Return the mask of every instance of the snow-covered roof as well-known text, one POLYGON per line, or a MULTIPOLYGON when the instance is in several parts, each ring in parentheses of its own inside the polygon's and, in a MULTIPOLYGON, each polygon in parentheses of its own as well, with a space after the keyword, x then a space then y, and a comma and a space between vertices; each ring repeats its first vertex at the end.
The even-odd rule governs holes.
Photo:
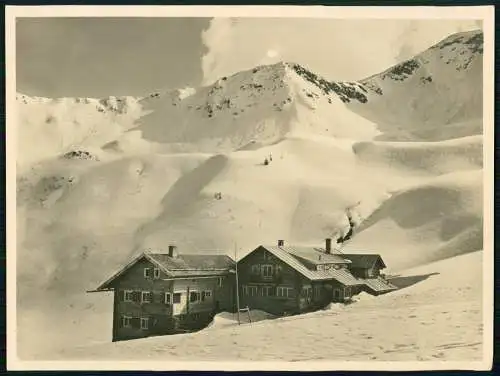
POLYGON ((376 278, 374 278, 364 279, 364 284, 374 291, 378 292, 382 292, 395 290, 398 289, 398 288, 389 282, 380 277, 376 278))
MULTIPOLYGON (((339 253, 327 253, 325 248, 320 248, 312 247, 296 246, 287 246, 283 247, 288 253, 299 258, 306 260, 311 263, 315 265, 328 264, 349 264, 352 262, 343 258, 339 253)), ((338 251, 332 250, 332 252, 336 252, 338 251)))
POLYGON ((265 249, 303 275, 303 276, 312 281, 329 280, 335 280, 344 285, 349 286, 360 285, 364 283, 363 280, 356 278, 347 270, 333 268, 326 270, 312 270, 308 268, 297 258, 293 256, 292 252, 288 252, 293 248, 285 246, 281 247, 275 246, 261 246, 265 249))
POLYGON ((112 288, 111 284, 133 266, 142 259, 145 258, 172 278, 187 277, 199 277, 224 275, 230 273, 236 263, 227 255, 201 254, 178 254, 174 258, 165 253, 159 253, 143 252, 133 259, 126 265, 99 286, 95 291, 102 291, 112 288))
POLYGON ((376 262, 380 262, 382 267, 385 268, 386 266, 383 260, 379 254, 343 254, 343 258, 344 257, 352 262, 351 266, 355 268, 363 268, 367 269, 372 267, 376 262))

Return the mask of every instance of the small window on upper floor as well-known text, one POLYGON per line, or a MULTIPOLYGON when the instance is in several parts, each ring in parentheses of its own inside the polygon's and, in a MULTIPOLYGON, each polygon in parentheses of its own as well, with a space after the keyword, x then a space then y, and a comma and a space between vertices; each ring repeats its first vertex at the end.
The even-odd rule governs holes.
POLYGON ((273 265, 262 265, 261 268, 263 278, 268 279, 272 278, 273 274, 273 265))
POLYGON ((259 275, 260 273, 260 265, 258 264, 251 266, 251 270, 252 274, 259 275))
POLYGON ((152 278, 152 269, 150 268, 144 268, 144 278, 152 278))
POLYGON ((172 304, 172 297, 171 293, 167 292, 166 294, 165 292, 165 304, 170 305, 172 304))
POLYGON ((159 279, 161 274, 160 271, 160 269, 158 268, 154 268, 154 277, 155 279, 159 279))

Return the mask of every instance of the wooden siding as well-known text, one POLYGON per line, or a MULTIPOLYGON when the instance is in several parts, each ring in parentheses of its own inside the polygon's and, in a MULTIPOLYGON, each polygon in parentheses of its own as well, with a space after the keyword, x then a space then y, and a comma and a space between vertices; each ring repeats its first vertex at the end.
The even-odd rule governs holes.
POLYGON ((349 268, 349 269, 353 275, 359 278, 374 278, 379 276, 380 274, 381 266, 378 262, 371 267, 369 268, 355 268, 353 267, 349 268))
POLYGON ((240 308, 247 306, 251 309, 256 309, 279 315, 286 313, 292 314, 310 311, 324 307, 331 302, 344 302, 359 292, 356 288, 347 287, 335 280, 323 281, 311 281, 260 246, 248 255, 238 265, 240 308), (278 290, 283 287, 288 287, 292 289, 291 296, 285 297, 279 296, 278 290), (269 275, 263 273, 262 265, 271 265, 273 273, 269 275), (261 268, 257 274, 256 264, 261 268))
POLYGON ((219 286, 219 277, 183 279, 170 280, 164 272, 160 271, 156 279, 153 271, 155 267, 151 262, 144 258, 139 261, 113 283, 114 293, 113 326, 113 340, 119 340, 146 337, 152 335, 168 334, 176 332, 180 327, 198 329, 209 323, 216 310, 232 310, 235 304, 234 297, 234 276, 228 276, 222 277, 222 286, 219 286), (211 291, 211 297, 201 302, 189 303, 189 291, 211 291), (181 293, 185 304, 175 304, 173 299, 175 291, 181 293), (140 318, 149 318, 148 329, 141 329, 140 318), (150 293, 151 302, 142 301, 142 292, 150 293), (131 317, 130 326, 123 326, 123 317, 131 317), (144 273, 145 268, 151 268, 151 277, 145 278, 144 273), (170 294, 170 302, 166 302, 166 294, 170 294))
POLYGON ((303 294, 303 287, 312 284, 308 280, 295 270, 267 251, 263 248, 259 247, 238 264, 239 290, 241 308, 247 306, 251 309, 259 309, 273 314, 296 313, 308 310, 313 305, 313 301, 303 294), (265 274, 262 265, 270 265, 269 275, 265 274), (281 296, 285 288, 290 288, 290 295, 286 296, 281 296), (260 266, 259 272, 255 273, 254 266, 260 266))

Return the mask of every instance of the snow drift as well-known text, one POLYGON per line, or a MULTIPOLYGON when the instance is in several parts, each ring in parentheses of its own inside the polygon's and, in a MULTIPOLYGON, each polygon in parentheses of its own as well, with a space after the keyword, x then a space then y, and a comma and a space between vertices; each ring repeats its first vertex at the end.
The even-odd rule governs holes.
POLYGON ((307 314, 257 322, 253 324, 215 327, 190 335, 167 336, 114 343, 93 344, 74 348, 64 348, 52 356, 56 359, 128 359, 134 359, 230 361, 303 361, 307 360, 368 361, 378 360, 389 361, 449 361, 480 360, 483 336, 481 294, 482 252, 475 252, 404 271, 393 279, 405 288, 373 299, 364 299, 338 309, 325 310, 307 314), (343 345, 332 346, 332 342, 343 345), (257 347, 255 338, 259 339, 257 347))
POLYGON ((258 245, 285 239, 290 243, 316 245, 349 229, 346 208, 353 208, 357 227, 348 248, 351 253, 367 251, 380 253, 391 269, 410 268, 482 249, 482 140, 481 97, 475 95, 482 92, 482 33, 471 32, 455 35, 417 56, 418 66, 403 64, 361 82, 329 82, 298 64, 285 63, 263 66, 220 79, 212 85, 185 92, 178 90, 152 94, 148 97, 102 100, 69 98, 54 100, 19 96, 19 132, 17 198, 18 315, 22 355, 28 358, 41 348, 29 338, 33 326, 44 340, 62 347, 71 342, 109 341, 111 331, 104 328, 111 314, 110 298, 84 294, 145 247, 162 248, 175 239, 183 253, 215 248, 232 255, 236 241, 240 258, 258 245), (272 157, 272 163, 264 165, 264 159, 272 157))

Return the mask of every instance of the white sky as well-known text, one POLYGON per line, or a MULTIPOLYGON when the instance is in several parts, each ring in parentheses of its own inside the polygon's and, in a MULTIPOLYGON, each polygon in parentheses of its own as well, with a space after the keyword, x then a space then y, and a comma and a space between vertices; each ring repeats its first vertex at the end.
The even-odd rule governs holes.
POLYGON ((229 75, 256 65, 276 62, 282 60, 297 62, 307 66, 312 70, 334 80, 354 80, 363 78, 384 70, 396 63, 411 57, 451 34, 456 32, 480 28, 480 22, 469 20, 382 20, 268 18, 213 18, 209 28, 202 33, 203 42, 208 49, 202 62, 205 83, 209 83, 222 76, 229 75))

